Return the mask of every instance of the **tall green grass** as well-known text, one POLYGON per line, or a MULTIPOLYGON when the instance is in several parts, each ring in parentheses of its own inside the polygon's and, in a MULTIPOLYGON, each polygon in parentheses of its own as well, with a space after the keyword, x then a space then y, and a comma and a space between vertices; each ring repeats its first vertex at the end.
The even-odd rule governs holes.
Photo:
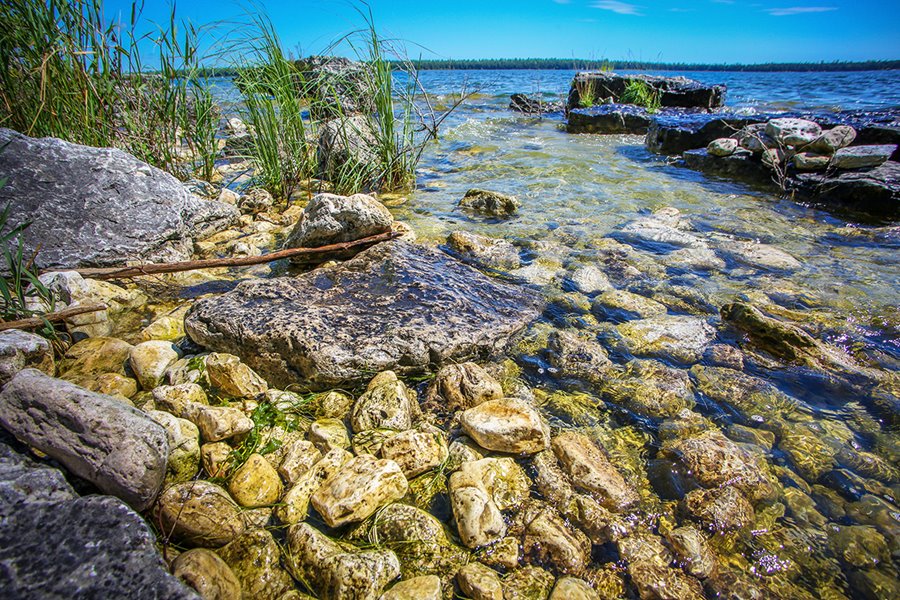
POLYGON ((620 103, 628 104, 632 104, 646 108, 649 113, 657 112, 661 106, 660 92, 654 89, 644 81, 634 79, 629 81, 619 100, 620 103))
POLYGON ((199 29, 177 22, 173 6, 169 23, 146 30, 149 24, 141 17, 142 3, 133 3, 128 24, 109 22, 100 0, 4 0, 0 9, 0 126, 10 127, 33 137, 52 136, 87 145, 121 148, 184 179, 192 176, 199 165, 202 175, 211 176, 216 147, 214 138, 219 118, 207 88, 195 78, 201 63, 199 29), (152 62, 146 63, 140 48, 155 50, 152 62))

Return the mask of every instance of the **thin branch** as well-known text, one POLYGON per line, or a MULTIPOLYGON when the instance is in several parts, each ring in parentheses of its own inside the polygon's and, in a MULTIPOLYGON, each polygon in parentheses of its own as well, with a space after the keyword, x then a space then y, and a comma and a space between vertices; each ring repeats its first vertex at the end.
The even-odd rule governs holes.
POLYGON ((0 323, 0 331, 11 329, 27 329, 39 327, 49 322, 59 322, 78 315, 106 310, 108 306, 104 304, 91 304, 87 305, 77 306, 60 311, 45 314, 45 315, 0 323))

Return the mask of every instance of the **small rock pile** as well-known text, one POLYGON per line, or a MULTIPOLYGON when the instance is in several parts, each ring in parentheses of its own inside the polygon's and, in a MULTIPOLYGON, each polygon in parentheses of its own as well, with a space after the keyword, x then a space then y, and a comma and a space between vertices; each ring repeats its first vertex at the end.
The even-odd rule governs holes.
POLYGON ((878 167, 889 159, 896 149, 895 145, 865 145, 849 147, 856 138, 857 132, 852 126, 840 125, 824 131, 821 126, 812 121, 794 118, 774 118, 765 123, 746 125, 732 137, 714 139, 707 147, 707 154, 722 158, 737 155, 752 155, 759 158, 763 164, 771 168, 785 169, 791 167, 799 171, 822 171, 832 169, 856 169, 878 167))

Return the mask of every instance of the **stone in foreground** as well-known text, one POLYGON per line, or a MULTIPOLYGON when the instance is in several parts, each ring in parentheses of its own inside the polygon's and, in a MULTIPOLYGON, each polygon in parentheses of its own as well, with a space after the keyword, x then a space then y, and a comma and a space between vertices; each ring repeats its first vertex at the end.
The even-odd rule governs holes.
POLYGON ((18 438, 57 460, 73 473, 93 483, 102 491, 119 497, 138 510, 144 510, 150 506, 163 485, 169 451, 166 430, 142 412, 108 396, 91 392, 68 382, 53 378, 35 369, 25 369, 17 374, 0 392, 0 424, 18 438))
POLYGON ((505 398, 484 402, 473 408, 464 411, 460 417, 460 423, 465 432, 483 448, 500 452, 533 454, 549 447, 549 431, 536 410, 524 401, 512 398, 505 398))
POLYGON ((117 149, 87 147, 53 138, 33 139, 8 129, 0 129, 0 146, 7 144, 0 156, 0 172, 9 179, 0 190, 0 205, 11 204, 10 225, 33 222, 23 233, 26 257, 41 246, 34 265, 40 269, 89 266, 110 266, 122 264, 127 260, 174 261, 191 259, 194 242, 232 224, 240 216, 236 208, 220 202, 202 200, 190 194, 175 177, 117 149))
POLYGON ((408 484, 398 464, 391 460, 377 459, 370 455, 361 455, 344 464, 339 470, 326 480, 312 496, 311 500, 312 504, 330 527, 338 527, 347 523, 362 521, 371 515, 380 507, 402 498, 408 490, 408 484))
POLYGON ((349 261, 291 278, 248 281, 229 293, 196 303, 186 318, 186 329, 193 340, 213 350, 234 353, 279 389, 301 381, 312 390, 365 383, 375 371, 393 370, 400 375, 419 373, 447 364, 486 356, 503 348, 510 337, 538 315, 538 297, 525 290, 496 281, 438 251, 399 240, 376 245, 349 261))

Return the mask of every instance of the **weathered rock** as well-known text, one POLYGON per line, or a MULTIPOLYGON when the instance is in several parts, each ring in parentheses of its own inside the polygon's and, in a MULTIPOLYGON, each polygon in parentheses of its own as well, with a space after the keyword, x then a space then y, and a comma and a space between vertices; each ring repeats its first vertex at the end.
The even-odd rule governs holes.
POLYGON ((422 415, 414 394, 410 392, 403 382, 399 381, 394 371, 384 371, 372 379, 369 383, 365 393, 358 398, 354 405, 351 415, 351 425, 355 433, 371 429, 386 428, 402 431, 410 428, 415 420, 422 415))
POLYGON ((803 119, 789 118, 777 118, 769 120, 764 131, 773 139, 780 144, 787 146, 804 146, 812 142, 818 138, 822 132, 821 128, 817 123, 803 119))
POLYGON ((268 386, 266 382, 236 356, 228 354, 213 352, 206 358, 206 371, 211 385, 225 395, 234 398, 254 398, 267 392, 268 386))
POLYGON ((564 105, 560 102, 547 102, 537 97, 530 97, 524 94, 517 93, 511 95, 509 107, 512 110, 529 114, 535 114, 540 115, 545 113, 560 112, 564 110, 564 105))
POLYGON ((521 262, 518 250, 515 246, 506 240, 487 237, 463 231, 454 231, 447 237, 447 244, 451 251, 457 255, 461 260, 485 267, 501 270, 512 270, 521 267, 521 262))
POLYGON ((547 353, 550 364, 564 377, 572 377, 596 384, 602 381, 609 369, 611 364, 605 349, 597 342, 583 339, 571 333, 561 330, 554 330, 548 339, 547 353))
POLYGON ((238 206, 241 212, 245 214, 257 214, 271 209, 274 204, 274 199, 271 193, 263 188, 254 188, 241 195, 238 201, 238 206))
POLYGON ((831 166, 836 169, 852 169, 872 167, 877 167, 889 160, 898 147, 897 145, 870 145, 868 146, 858 146, 840 149, 835 152, 831 162, 831 166))
POLYGON ((810 152, 802 152, 795 155, 792 160, 795 168, 802 171, 822 171, 829 167, 831 160, 831 155, 823 154, 818 154, 810 152))
POLYGON ((117 373, 104 373, 96 376, 93 380, 82 380, 79 383, 88 390, 115 397, 130 402, 130 398, 136 395, 138 391, 138 384, 134 379, 123 376, 117 373))
POLYGON ((758 185, 762 183, 769 186, 773 172, 747 150, 739 150, 729 156, 721 157, 713 156, 704 148, 685 151, 682 155, 685 167, 720 177, 758 185))
POLYGON ((70 347, 58 364, 58 370, 62 378, 75 381, 84 379, 104 373, 111 372, 125 375, 125 365, 134 346, 118 339, 105 337, 97 337, 84 339, 70 347))
POLYGON ((441 368, 438 372, 428 391, 428 398, 431 403, 440 403, 442 410, 445 406, 447 411, 466 410, 487 401, 501 398, 503 394, 500 384, 480 366, 471 362, 459 364, 452 364, 441 368))
POLYGON ((234 499, 243 507, 252 508, 270 505, 278 501, 283 491, 283 487, 278 474, 268 461, 262 455, 254 453, 232 474, 228 489, 234 499))
POLYGON ((713 156, 720 157, 730 156, 735 153, 739 146, 738 141, 733 138, 718 138, 707 144, 707 153, 713 156))
POLYGON ((322 593, 324 597, 340 600, 373 600, 377 599, 385 586, 400 575, 400 564, 394 552, 387 550, 376 550, 357 553, 343 553, 330 556, 323 560, 321 566, 324 573, 322 593))
POLYGON ((335 118, 324 123, 320 128, 316 154, 320 177, 330 181, 338 181, 352 175, 362 188, 366 188, 373 183, 379 169, 376 137, 366 116, 352 116, 335 118))
POLYGON ((630 410, 642 415, 657 418, 674 416, 684 409, 694 407, 694 396, 687 372, 669 367, 660 361, 636 359, 625 364, 624 371, 613 373, 604 381, 602 388, 604 395, 614 402, 623 405, 630 410))
POLYGON ((150 391, 159 386, 168 367, 178 359, 178 352, 170 342, 164 341, 148 341, 134 346, 129 357, 129 363, 143 389, 150 391))
POLYGON ((347 429, 342 420, 331 418, 326 418, 317 420, 311 424, 308 435, 309 441, 313 443, 320 452, 325 453, 335 448, 348 449, 351 444, 347 429))
POLYGON ((705 147, 715 139, 731 137, 738 138, 735 132, 749 124, 763 123, 763 130, 766 117, 762 115, 740 115, 723 113, 707 114, 700 113, 692 114, 664 113, 656 116, 650 126, 646 139, 647 148, 654 153, 670 155, 680 155, 688 150, 705 147))
POLYGON ((681 570, 667 567, 673 558, 659 537, 649 533, 638 533, 619 540, 618 545, 620 556, 626 561, 629 575, 637 589, 640 598, 690 599, 700 599, 704 597, 701 586, 698 581, 686 575, 681 570))
POLYGON ((215 552, 224 560, 240 581, 243 598, 252 598, 260 600, 277 600, 282 594, 294 588, 293 581, 287 571, 280 564, 281 550, 270 532, 265 529, 260 528, 244 533, 215 552))
POLYGON ((167 412, 154 410, 147 412, 147 415, 166 429, 169 451, 165 483, 178 483, 190 480, 198 473, 201 455, 199 441, 199 429, 189 421, 174 416, 167 412))
POLYGON ((675 529, 668 533, 667 538, 676 557, 687 573, 701 579, 705 579, 714 573, 717 565, 715 557, 702 533, 690 524, 675 529))
POLYGON ((666 207, 648 216, 638 218, 625 224, 616 234, 618 238, 630 244, 647 247, 652 250, 683 248, 703 248, 707 246, 706 242, 693 233, 681 229, 681 218, 678 210, 666 207))
POLYGON ((580 573, 587 565, 590 559, 591 543, 585 534, 572 526, 554 509, 548 506, 526 510, 524 515, 525 525, 522 546, 524 555, 537 564, 546 566, 551 564, 559 573, 580 573))
POLYGON ((420 372, 434 365, 468 360, 504 347, 509 338, 537 315, 537 298, 526 291, 497 282, 439 252, 397 240, 372 247, 350 261, 295 277, 246 282, 227 294, 196 302, 186 318, 186 329, 193 340, 216 350, 235 353, 271 383, 281 388, 300 380, 312 390, 364 382, 371 372, 392 369, 401 374, 420 372))
POLYGON ((41 371, 51 376, 55 375, 55 365, 53 351, 48 341, 44 338, 32 333, 13 329, 0 332, 0 386, 4 385, 17 373, 26 368, 33 368, 41 371))
POLYGON ((162 531, 176 539, 193 545, 207 547, 218 547, 226 544, 243 533, 245 526, 240 515, 239 508, 224 489, 203 479, 176 484, 168 487, 160 496, 154 512, 162 531))
POLYGON ((572 133, 621 134, 643 135, 647 133, 653 118, 651 114, 646 108, 624 104, 603 104, 587 108, 574 108, 568 111, 568 117, 566 131, 572 133))
POLYGON ((600 600, 598 593, 585 581, 575 577, 567 576, 558 579, 550 595, 548 600, 600 600))
POLYGON ((524 470, 512 458, 503 458, 486 458, 462 464, 458 472, 466 479, 473 481, 485 489, 493 502, 497 505, 500 510, 509 510, 518 506, 529 497, 530 481, 524 470))
POLYGON ((733 529, 741 529, 748 526, 752 523, 755 516, 753 508, 741 492, 731 486, 725 486, 719 488, 694 490, 685 496, 685 504, 689 512, 714 532, 721 532, 733 529))
POLYGON ((831 155, 840 149, 850 145, 855 139, 857 135, 856 131, 853 127, 846 125, 838 125, 831 129, 822 132, 820 136, 802 149, 806 152, 818 153, 826 155, 831 155))
POLYGON ((0 561, 4 566, 0 579, 0 588, 6 598, 136 598, 148 595, 163 600, 197 599, 196 595, 169 574, 155 545, 155 538, 145 521, 118 499, 106 496, 77 497, 60 471, 44 466, 13 450, 6 442, 6 433, 0 433, 0 561))
POLYGON ((466 192, 464 196, 459 202, 459 206, 470 210, 483 216, 504 218, 511 216, 518 210, 519 202, 515 197, 498 192, 473 188, 466 192))
POLYGON ((191 259, 193 241, 236 222, 238 214, 236 208, 213 201, 204 201, 188 193, 176 178, 120 150, 82 146, 53 138, 33 139, 8 129, 0 129, 0 144, 6 147, 0 158, 0 169, 9 179, 0 191, 0 204, 11 206, 9 226, 29 221, 33 224, 22 233, 25 255, 30 257, 40 245, 34 266, 40 269, 120 265, 127 260, 174 261, 191 259))
POLYGON ((572 431, 567 431, 553 438, 552 447, 564 470, 570 477, 575 486, 595 495, 603 506, 616 512, 622 512, 638 502, 639 496, 632 486, 628 484, 602 451, 585 435, 572 431))
POLYGON ((375 198, 364 194, 346 196, 324 193, 313 197, 305 207, 300 219, 291 231, 284 244, 284 248, 309 247, 316 247, 332 244, 352 241, 390 231, 393 223, 393 218, 389 210, 375 198))
POLYGON ((896 218, 900 211, 900 163, 889 161, 877 167, 865 170, 840 172, 836 177, 821 173, 799 173, 791 179, 799 190, 817 202, 842 206, 880 216, 896 218))
POLYGON ((510 398, 504 398, 485 402, 460 414, 460 424, 469 436, 484 448, 500 452, 533 454, 549 447, 549 431, 536 410, 521 400, 510 398))
POLYGON ((194 404, 188 406, 183 416, 198 426, 203 440, 207 442, 215 442, 230 438, 247 433, 253 429, 254 422, 239 409, 225 406, 213 406, 194 404))
POLYGON ((459 471, 452 474, 449 480, 449 491, 450 501, 461 541, 470 548, 476 548, 493 543, 506 535, 506 525, 498 507, 480 480, 468 474, 459 471))
POLYGON ((592 311, 600 317, 604 317, 609 320, 617 321, 648 318, 665 314, 667 310, 664 305, 649 298, 623 290, 608 290, 596 297, 592 305, 592 311))
POLYGON ((120 497, 138 510, 144 510, 153 502, 163 483, 169 451, 165 429, 140 411, 110 397, 93 393, 67 382, 50 377, 35 369, 24 369, 11 379, 0 394, 0 424, 18 438, 54 458, 75 474, 93 483, 102 491, 120 497))
POLYGON ((526 566, 515 570, 508 574, 503 583, 503 594, 504 600, 521 600, 544 599, 548 597, 552 589, 555 579, 551 573, 539 567, 533 566, 526 566))
POLYGON ((706 86, 699 82, 683 77, 666 77, 643 75, 623 75, 598 71, 577 72, 570 88, 567 104, 567 108, 571 109, 582 104, 583 97, 589 90, 593 101, 603 98, 610 98, 614 101, 619 101, 629 85, 636 81, 643 83, 651 91, 658 95, 661 106, 710 109, 719 107, 724 104, 726 89, 724 85, 706 86))
POLYGON ((312 504, 330 527, 337 527, 347 523, 361 521, 371 515, 380 507, 402 498, 408 490, 408 484, 399 466, 391 460, 379 460, 370 455, 361 455, 344 464, 331 476, 323 482, 321 486, 311 497, 312 504))
POLYGON ((298 61, 298 69, 304 85, 303 92, 311 100, 310 109, 315 119, 344 117, 359 114, 371 114, 375 112, 374 95, 372 74, 368 65, 342 57, 334 56, 311 56, 298 61))
POLYGON ((705 348, 715 336, 715 330, 704 318, 678 315, 664 315, 656 317, 622 323, 616 327, 620 342, 626 351, 633 355, 658 357, 681 363, 694 363, 700 360, 705 348))
POLYGON ((291 485, 297 482, 301 476, 308 472, 323 456, 319 450, 314 446, 312 442, 305 440, 296 440, 287 446, 283 459, 277 469, 282 478, 287 484, 291 485))
POLYGON ((205 600, 241 600, 241 587, 240 582, 227 564, 215 553, 209 550, 201 548, 195 548, 182 553, 176 557, 172 564, 172 573, 190 586, 205 600))
POLYGON ((439 600, 442 598, 441 593, 441 579, 435 575, 424 575, 399 582, 381 595, 380 600, 439 600))
POLYGON ((386 439, 381 448, 381 456, 398 464, 406 478, 410 479, 439 466, 447 459, 449 452, 442 432, 434 427, 420 430, 409 430, 397 434, 386 439))
POLYGON ((275 516, 283 523, 291 525, 298 523, 306 518, 311 497, 321 486, 323 482, 327 480, 339 470, 341 466, 351 459, 352 455, 344 449, 333 449, 327 453, 310 468, 297 479, 282 499, 281 504, 275 511, 275 516))
POLYGON ((503 585, 497 572, 478 562, 471 562, 458 571, 456 579, 461 591, 472 600, 503 600, 503 585))
POLYGON ((597 267, 593 265, 587 265, 576 268, 567 280, 577 291, 589 296, 612 289, 612 286, 607 275, 597 267))
POLYGON ((171 386, 159 386, 153 389, 152 394, 155 405, 157 409, 169 412, 173 415, 180 417, 185 414, 191 404, 208 405, 208 400, 205 392, 200 386, 194 383, 185 383, 171 386))

